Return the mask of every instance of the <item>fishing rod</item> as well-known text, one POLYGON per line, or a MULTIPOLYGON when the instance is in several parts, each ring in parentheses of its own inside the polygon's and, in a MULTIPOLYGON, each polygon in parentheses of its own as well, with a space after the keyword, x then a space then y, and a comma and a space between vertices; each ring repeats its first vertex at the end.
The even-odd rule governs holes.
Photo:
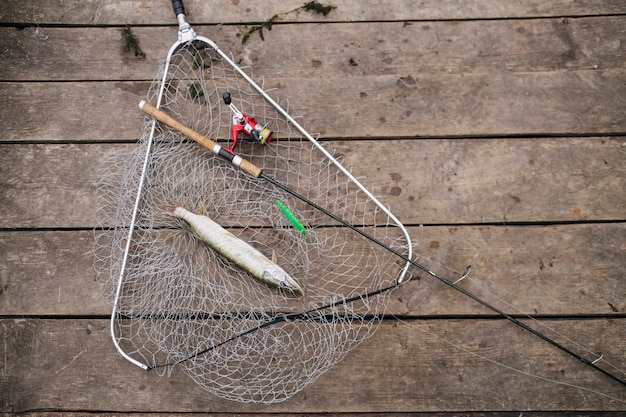
MULTIPOLYGON (((626 387, 626 380, 615 375, 596 365, 603 358, 598 354, 594 360, 589 360, 556 341, 496 307, 469 291, 457 285, 462 280, 469 275, 471 268, 467 268, 458 280, 452 281, 440 275, 374 237, 329 211, 272 177, 264 173, 260 167, 234 153, 231 149, 227 149, 182 123, 170 115, 144 100, 139 103, 139 108, 146 114, 186 136, 216 155, 224 159, 251 176, 267 181, 348 228, 365 238, 402 259, 411 265, 416 267, 449 287, 454 289, 505 319, 578 360, 589 367, 601 373, 626 387)), ((368 294, 364 294, 363 298, 393 289, 405 282, 399 280, 396 284, 368 294)), ((253 329, 235 337, 242 336, 256 330, 253 329)))

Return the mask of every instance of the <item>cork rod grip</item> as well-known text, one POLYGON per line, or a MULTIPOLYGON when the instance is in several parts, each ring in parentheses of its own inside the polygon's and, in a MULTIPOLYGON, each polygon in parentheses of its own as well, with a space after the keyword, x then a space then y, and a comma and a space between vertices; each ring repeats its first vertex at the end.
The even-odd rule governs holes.
POLYGON ((249 161, 228 152, 217 143, 185 125, 170 115, 152 105, 144 100, 139 103, 139 108, 146 114, 152 117, 158 121, 170 127, 196 142, 211 152, 228 160, 243 171, 256 178, 259 178, 262 172, 261 168, 253 164, 249 161))

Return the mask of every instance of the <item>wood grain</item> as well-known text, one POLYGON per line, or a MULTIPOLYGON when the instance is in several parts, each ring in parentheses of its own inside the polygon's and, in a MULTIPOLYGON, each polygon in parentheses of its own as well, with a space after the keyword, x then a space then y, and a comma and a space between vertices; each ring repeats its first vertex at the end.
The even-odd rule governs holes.
MULTIPOLYGON (((599 365, 626 368, 625 300, 626 114, 625 27, 626 1, 399 0, 385 3, 372 0, 327 1, 337 7, 326 17, 304 12, 285 15, 262 40, 254 34, 244 46, 240 36, 254 24, 302 5, 303 1, 186 0, 187 15, 198 33, 210 37, 289 100, 291 114, 304 117, 306 129, 320 134, 404 223, 419 242, 418 260, 444 276, 455 277, 469 263, 475 272, 461 285, 507 311, 530 313, 558 332, 549 334, 579 351, 564 335, 589 348, 584 357, 605 354, 599 365)), ((203 391, 176 369, 170 378, 139 370, 118 356, 109 338, 109 307, 93 272, 93 235, 97 170, 105 153, 126 154, 141 134, 143 117, 137 109, 176 35, 176 23, 168 1, 116 0, 4 0, 0 9, 0 126, 0 346, 0 413, 54 416, 113 415, 117 416, 270 414, 303 415, 310 413, 388 415, 423 413, 432 417, 453 415, 618 416, 626 410, 624 389, 425 275, 393 291, 380 330, 307 389, 281 405, 257 406, 222 401, 203 391), (129 24, 146 57, 123 51, 123 29, 129 24)))
MULTIPOLYGON (((218 42, 235 53, 236 58, 267 78, 267 87, 278 87, 282 98, 289 98, 292 114, 304 117, 306 127, 327 137, 372 137, 459 136, 618 133, 626 131, 626 115, 623 110, 626 82, 621 47, 626 41, 626 32, 619 17, 521 21, 512 26, 509 21, 479 22, 433 22, 427 25, 391 23, 372 25, 355 24, 286 26, 273 30, 271 42, 256 41, 242 48, 235 27, 217 27, 218 42), (316 39, 324 26, 324 42, 316 39), (288 51, 281 45, 293 45, 288 51)), ((138 101, 144 98, 149 84, 143 80, 154 76, 168 49, 175 38, 174 29, 137 28, 146 60, 122 51, 123 42, 120 28, 48 28, 47 40, 40 39, 36 28, 21 29, 0 27, 4 80, 15 82, 0 83, 0 94, 7 99, 7 110, 0 117, 4 129, 0 141, 84 141, 127 140, 138 135, 141 116, 131 117, 138 101)))
MULTIPOLYGON (((320 3, 338 6, 326 17, 310 13, 290 14, 284 17, 284 21, 346 21, 417 20, 508 18, 618 14, 626 12, 626 6, 618 1, 589 0, 573 2, 565 0, 552 1, 548 3, 538 0, 527 1, 520 3, 503 0, 494 1, 484 0, 429 0, 420 2, 417 8, 412 0, 395 1, 392 7, 386 7, 374 0, 338 0, 320 3)), ((176 24, 169 2, 156 3, 137 0, 89 0, 77 4, 60 0, 47 1, 43 4, 34 0, 6 0, 0 18, 3 22, 40 25, 51 24, 112 25, 135 24, 176 24)), ((186 0, 185 4, 186 12, 192 23, 235 23, 264 21, 278 13, 283 13, 302 6, 303 0, 287 0, 279 2, 256 0, 241 2, 237 0, 217 0, 208 4, 201 0, 186 0)))
MULTIPOLYGON (((24 412, 53 407, 58 411, 82 410, 86 412, 104 410, 155 412, 291 412, 296 408, 310 412, 373 412, 418 410, 432 412, 444 411, 511 410, 623 410, 624 389, 574 360, 569 360, 546 344, 500 320, 453 320, 391 321, 383 323, 373 337, 361 345, 315 383, 285 403, 268 406, 249 405, 221 400, 203 391, 178 370, 169 377, 159 377, 154 371, 147 372, 135 367, 117 355, 109 337, 107 320, 60 320, 4 319, 0 324, 2 349, 10 359, 0 362, 2 383, 0 403, 4 412, 24 412), (492 360, 540 377, 531 377, 496 365, 492 360), (623 402, 557 382, 573 384, 617 398, 623 402)), ((578 322, 558 321, 547 323, 560 332, 577 335, 577 339, 593 349, 602 349, 607 360, 622 368, 626 365, 622 353, 626 348, 623 327, 615 320, 597 319, 578 322)))
MULTIPOLYGON (((466 265, 473 265, 473 272, 462 286, 511 313, 567 316, 586 315, 611 315, 620 318, 626 311, 626 291, 621 283, 626 266, 626 256, 623 238, 626 226, 622 223, 524 227, 483 226, 479 227, 412 227, 408 230, 420 243, 417 249, 418 261, 453 280, 466 265)), ((0 233, 0 315, 21 316, 107 316, 111 308, 104 296, 105 290, 101 283, 110 276, 97 277, 94 267, 94 231, 32 231, 27 233, 17 231, 0 233)), ((405 317, 487 315, 491 312, 425 274, 415 275, 416 280, 393 291, 387 307, 387 314, 405 317)), ((295 301, 292 309, 298 311, 304 308, 295 301)), ((311 281, 306 284, 314 287, 317 282, 311 281)))
MULTIPOLYGON (((279 87, 282 97, 300 97, 304 99, 290 101, 290 114, 303 117, 305 128, 324 137, 449 137, 547 135, 623 134, 626 129, 626 115, 621 102, 626 94, 626 72, 615 70, 597 71, 527 74, 495 74, 446 75, 416 78, 408 74, 401 76, 371 76, 355 78, 293 79, 266 80, 266 85, 279 87), (328 102, 329 92, 342 101, 328 102)), ((134 115, 139 101, 144 98, 150 84, 145 82, 66 83, 4 83, 0 84, 0 94, 5 95, 9 111, 3 113, 1 121, 5 127, 1 141, 101 141, 136 140, 141 132, 142 115, 134 115), (92 117, 99 113, 106 117, 92 117)))
MULTIPOLYGON (((624 220, 625 194, 624 138, 588 138, 451 140, 352 141, 326 144, 337 149, 337 154, 354 167, 354 173, 377 195, 407 224, 448 224, 577 221, 590 220, 624 220)), ((123 157, 136 145, 132 144, 5 144, 0 146, 0 177, 3 185, 0 189, 0 228, 94 227, 95 202, 98 171, 106 154, 113 152, 123 157)))
MULTIPOLYGON (((246 28, 242 26, 199 27, 198 33, 211 38, 224 50, 232 53, 236 61, 252 68, 255 73, 269 78, 334 77, 348 78, 371 75, 397 74, 418 79, 426 75, 529 72, 623 69, 623 57, 620 53, 626 40, 626 30, 620 17, 610 16, 601 18, 553 19, 534 19, 512 22, 508 20, 410 23, 402 22, 368 24, 348 23, 325 25, 321 23, 277 26, 264 40, 253 36, 245 45, 241 45, 241 35, 246 28)), ((177 37, 175 27, 135 27, 131 29, 146 57, 136 56, 133 51, 124 52, 125 41, 124 30, 118 27, 62 27, 36 28, 0 27, 0 43, 3 80, 8 81, 144 80, 152 77, 163 63, 168 50, 177 37)))

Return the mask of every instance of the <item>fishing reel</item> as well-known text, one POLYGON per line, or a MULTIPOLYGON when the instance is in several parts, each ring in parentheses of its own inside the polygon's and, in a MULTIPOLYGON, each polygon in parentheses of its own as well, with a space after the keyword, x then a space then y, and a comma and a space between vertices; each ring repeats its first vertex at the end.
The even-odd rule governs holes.
POLYGON ((246 141, 253 142, 257 142, 263 145, 269 143, 272 139, 273 132, 265 126, 260 124, 252 117, 246 115, 239 111, 232 102, 229 91, 223 94, 223 99, 226 105, 230 107, 233 115, 231 131, 232 145, 227 151, 235 155, 234 149, 241 133, 245 134, 247 137, 246 141))

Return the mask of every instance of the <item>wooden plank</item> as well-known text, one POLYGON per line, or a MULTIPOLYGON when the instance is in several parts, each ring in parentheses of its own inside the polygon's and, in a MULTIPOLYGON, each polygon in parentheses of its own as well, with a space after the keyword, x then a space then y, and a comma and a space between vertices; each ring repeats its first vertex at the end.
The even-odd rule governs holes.
MULTIPOLYGON (((619 70, 564 72, 554 73, 442 75, 422 77, 387 75, 352 78, 278 79, 266 80, 266 85, 279 87, 281 97, 301 97, 290 101, 290 114, 303 117, 305 127, 326 137, 416 137, 527 135, 559 135, 612 134, 626 131, 626 114, 623 110, 622 97, 626 96, 626 72, 619 70)), ((5 128, 1 141, 95 141, 136 139, 140 134, 143 117, 135 109, 148 90, 148 82, 64 83, 47 83, 1 83, 0 91, 12 112, 2 112, 0 121, 5 128)))
MULTIPOLYGON (((535 410, 540 411, 597 411, 624 410, 624 388, 584 366, 576 360, 570 360, 547 344, 503 321, 483 320, 419 321, 385 322, 370 340, 365 342, 311 386, 284 403, 268 406, 248 405, 221 400, 201 390, 177 369, 169 378, 161 378, 155 373, 140 370, 118 356, 110 342, 107 320, 18 320, 2 320, 0 327, 2 348, 7 360, 0 362, 1 376, 0 403, 4 412, 47 410, 68 411, 72 410, 122 412, 138 411, 147 412, 293 412, 295 406, 299 412, 438 412, 535 410), (502 362, 523 372, 514 372, 490 361, 502 362)), ((626 364, 622 352, 626 349, 623 320, 596 319, 581 321, 555 321, 548 323, 562 333, 575 334, 579 342, 595 351, 602 350, 606 360, 623 369, 626 364)))
MULTIPOLYGON (((548 412, 542 411, 524 411, 523 417, 621 417, 623 413, 619 411, 612 412, 608 411, 552 411, 548 412)), ((19 413, 20 416, 27 417, 84 417, 85 414, 80 412, 57 412, 53 411, 43 412, 33 412, 19 413)), ((98 417, 158 417, 159 413, 152 413, 135 412, 131 413, 98 413, 98 417)), ((206 413, 166 413, 172 417, 198 417, 203 416, 226 417, 231 417, 233 414, 225 413, 206 413)), ((502 417, 503 412, 492 412, 479 411, 475 412, 463 412, 463 417, 502 417)), ((325 412, 323 416, 330 417, 368 417, 371 413, 341 413, 325 412)), ((412 412, 411 416, 436 417, 449 417, 451 414, 444 412, 438 412, 418 413, 412 412)), ((387 412, 383 413, 376 413, 376 417, 405 417, 407 413, 399 412, 387 412)), ((266 413, 258 412, 260 413, 246 413, 246 417, 254 417, 267 416, 266 413)), ((294 417, 303 415, 296 413, 281 413, 280 417, 294 417)))
POLYGON ((93 248, 94 244, 93 231, 70 231, 26 232, 21 231, 0 233, 0 315, 104 315, 110 307, 104 297, 100 285, 95 281, 93 248), (38 304, 43 308, 27 308, 28 303, 33 307, 38 304))
MULTIPOLYGON (((536 315, 623 315, 626 311, 626 291, 622 284, 626 268, 626 249, 622 243, 626 225, 622 223, 523 227, 410 227, 409 231, 420 243, 417 249, 418 261, 451 279, 469 263, 474 271, 462 286, 509 312, 515 314, 526 313, 536 315)), ((27 316, 77 316, 108 315, 111 307, 103 295, 104 291, 94 271, 93 232, 89 231, 0 232, 0 315, 27 316)), ((420 279, 394 290, 387 304, 387 314, 406 317, 473 315, 492 314, 479 305, 428 276, 421 274, 420 279)), ((292 310, 297 311, 305 308, 296 301, 292 310)))
MULTIPOLYGON (((337 142, 330 144, 359 177, 366 177, 364 184, 380 197, 403 222, 409 224, 451 224, 607 220, 624 220, 625 196, 623 192, 626 175, 623 162, 624 138, 497 139, 471 140, 434 140, 362 141, 337 142)), ((0 191, 0 228, 94 228, 96 185, 99 168, 106 153, 114 152, 123 157, 135 144, 33 144, 26 145, 0 144, 0 177, 3 181, 0 191)))
MULTIPOLYGON (((587 0, 574 2, 564 0, 552 1, 548 3, 538 0, 521 2, 477 0, 430 0, 420 2, 418 8, 412 0, 395 1, 392 7, 385 7, 375 0, 337 0, 320 2, 337 6, 326 18, 309 13, 291 14, 284 17, 284 21, 317 21, 321 20, 340 21, 419 20, 503 18, 523 18, 534 17, 618 14, 626 12, 626 6, 620 1, 587 0)), ((32 0, 5 0, 0 19, 2 23, 23 24, 112 25, 135 24, 171 24, 176 22, 168 2, 148 2, 137 0, 117 0, 72 2, 56 0, 43 3, 32 0)), ((275 14, 290 11, 303 5, 304 0, 286 0, 281 2, 224 0, 213 1, 209 4, 201 0, 186 0, 185 4, 187 14, 192 22, 213 23, 235 23, 265 21, 275 14)))
POLYGON ((622 140, 597 138, 548 139, 434 141, 368 142, 361 147, 358 143, 346 142, 336 144, 339 153, 358 176, 368 177, 365 183, 391 207, 405 223, 467 223, 531 221, 586 220, 600 216, 607 220, 624 219, 618 207, 626 205, 621 174, 613 175, 612 170, 620 171, 625 167, 620 158, 624 148, 622 140), (585 199, 601 198, 605 193, 607 202, 594 208, 584 203, 585 199), (374 155, 375 161, 370 163, 357 149, 363 149, 374 155), (463 214, 466 210, 473 213, 469 216, 463 214), (584 213, 595 213, 591 217, 584 213), (579 182, 580 177, 588 178, 579 182), (616 151, 618 155, 610 157, 616 151))
MULTIPOLYGON (((508 311, 503 299, 532 314, 568 317, 547 322, 561 334, 571 336, 594 351, 624 370, 626 293, 622 285, 626 263, 624 240, 624 150, 626 78, 622 49, 626 36, 623 23, 626 3, 597 0, 507 2, 482 0, 402 1, 383 6, 371 1, 343 0, 327 18, 304 13, 291 15, 269 32, 264 43, 255 36, 243 47, 238 36, 246 24, 301 5, 303 1, 187 0, 187 13, 199 32, 209 34, 257 73, 271 75, 267 85, 280 87, 281 96, 290 98, 291 110, 325 138, 351 138, 333 143, 338 152, 405 223, 420 242, 419 261, 451 278, 470 262, 476 271, 462 285, 508 311), (500 139, 501 135, 538 137, 534 139, 500 139), (420 140, 417 136, 449 138, 420 140)), ((92 242, 96 168, 107 150, 123 153, 133 145, 100 143, 134 141, 141 132, 142 117, 135 108, 176 34, 169 3, 128 0, 38 2, 7 0, 0 9, 0 92, 5 99, 0 150, 0 288, 0 343, 6 361, 0 361, 0 409, 1 413, 53 411, 54 415, 77 412, 172 413, 395 413, 408 412, 449 413, 523 412, 547 415, 558 410, 567 414, 620 413, 626 408, 624 390, 507 322, 483 316, 489 313, 427 276, 395 290, 388 304, 388 316, 378 333, 312 386, 286 403, 264 408, 221 401, 195 387, 180 371, 168 379, 138 370, 116 355, 107 332, 109 308, 94 280, 92 242), (142 59, 121 52, 121 28, 126 24, 148 26, 132 28, 148 57, 142 59), (491 359, 565 383, 582 384, 593 392, 515 373, 491 363, 491 359)))
MULTIPOLYGON (((277 26, 262 42, 258 37, 251 38, 245 45, 241 44, 242 26, 200 27, 197 32, 209 37, 243 64, 251 66, 255 73, 273 77, 355 77, 369 75, 395 74, 403 76, 410 74, 417 79, 425 75, 483 73, 563 71, 624 68, 624 57, 619 52, 626 39, 625 19, 621 16, 568 19, 549 19, 446 22, 431 22, 427 24, 385 23, 367 24, 350 23, 329 25, 315 24, 277 26)), ((141 80, 152 77, 156 70, 164 61, 168 49, 177 38, 175 27, 132 27, 133 33, 146 57, 136 56, 133 51, 124 52, 125 40, 122 29, 117 27, 22 28, 0 27, 0 48, 3 52, 3 80, 23 81, 74 80, 141 80)))
POLYGON ((61 141, 109 140, 138 139, 141 134, 141 125, 143 118, 140 114, 133 112, 140 100, 145 98, 149 83, 114 83, 0 83, 0 91, 7 93, 6 108, 13 110, 0 113, 6 134, 2 140, 38 140, 37 137, 44 140, 61 141))
POLYGON ((589 71, 530 74, 491 74, 447 75, 419 77, 419 75, 362 77, 358 79, 328 80, 316 88, 301 82, 285 84, 284 97, 307 97, 306 104, 292 104, 293 114, 303 114, 307 126, 328 137, 363 136, 367 137, 464 136, 504 135, 583 134, 590 132, 623 132, 626 119, 621 101, 623 96, 621 85, 626 85, 626 74, 621 71, 589 71), (343 100, 339 103, 328 102, 328 91, 343 100), (363 128, 355 128, 359 123, 363 128))
POLYGON ((123 51, 126 45, 123 28, 98 27, 94 28, 24 28, 2 27, 0 31, 1 36, 0 45, 5 52, 2 57, 5 65, 2 71, 3 81, 12 80, 32 81, 39 80, 140 80, 151 79, 165 60, 168 50, 177 39, 176 29, 169 27, 144 27, 132 28, 132 33, 138 40, 141 49, 146 57, 136 56, 134 51, 123 51))
POLYGON ((8 220, 1 225, 5 228, 36 227, 47 228, 84 227, 94 222, 86 222, 82 221, 93 216, 97 171, 97 161, 101 160, 103 154, 97 155, 91 153, 106 150, 101 148, 97 150, 91 146, 71 145, 30 145, 24 146, 4 145, 0 155, 1 166, 0 176, 3 180, 1 191, 1 212, 8 220), (86 216, 80 215, 83 220, 78 220, 75 215, 84 210, 86 216), (56 213, 51 216, 43 214, 52 209, 56 213), (55 160, 49 164, 43 161, 51 158, 55 160), (30 194, 34 199, 28 200, 30 194), (24 214, 26 209, 30 214, 24 214))

